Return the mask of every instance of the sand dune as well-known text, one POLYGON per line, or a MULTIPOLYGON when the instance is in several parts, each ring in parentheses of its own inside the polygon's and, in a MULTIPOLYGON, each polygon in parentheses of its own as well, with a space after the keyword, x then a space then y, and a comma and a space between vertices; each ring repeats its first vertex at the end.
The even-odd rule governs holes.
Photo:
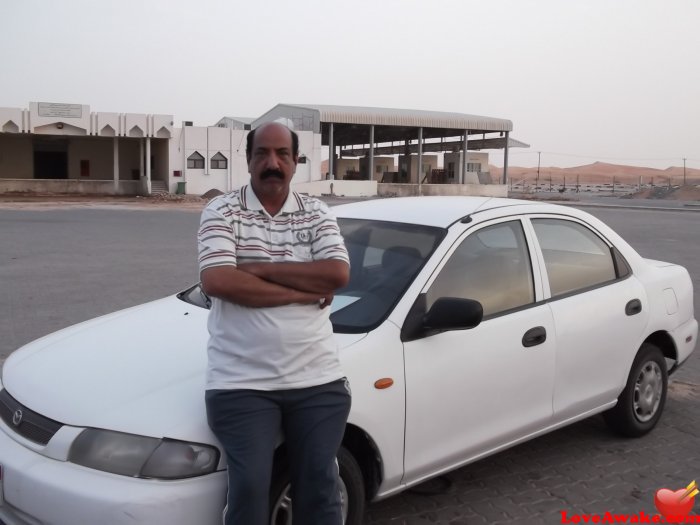
MULTIPOLYGON (((664 169, 658 169, 646 167, 612 164, 600 162, 596 162, 591 164, 567 168, 551 167, 540 167, 540 181, 543 183, 551 177, 553 181, 560 182, 565 176, 567 181, 575 182, 577 178, 581 184, 588 183, 609 183, 614 180, 619 183, 638 184, 641 176, 643 184, 668 184, 670 178, 673 185, 683 184, 683 167, 674 166, 664 169)), ((509 166, 509 178, 516 180, 535 180, 537 176, 537 167, 525 167, 509 166)), ((686 168, 685 175, 687 184, 700 184, 700 169, 686 168)), ((502 167, 490 166, 492 178, 500 177, 502 173, 502 167)))

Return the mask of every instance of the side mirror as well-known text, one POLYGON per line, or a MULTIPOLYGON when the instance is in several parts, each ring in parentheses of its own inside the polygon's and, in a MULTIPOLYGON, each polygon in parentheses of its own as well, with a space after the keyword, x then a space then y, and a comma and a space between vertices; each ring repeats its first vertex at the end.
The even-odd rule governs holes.
POLYGON ((423 318, 423 326, 425 330, 430 332, 439 331, 470 329, 479 325, 483 318, 483 309, 481 303, 475 300, 449 297, 444 297, 437 300, 423 318))

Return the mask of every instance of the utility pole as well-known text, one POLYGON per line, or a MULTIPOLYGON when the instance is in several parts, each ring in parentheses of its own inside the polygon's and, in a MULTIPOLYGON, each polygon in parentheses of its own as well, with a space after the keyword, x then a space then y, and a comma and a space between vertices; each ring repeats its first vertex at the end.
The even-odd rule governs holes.
POLYGON ((683 184, 685 187, 686 183, 686 158, 683 158, 683 184))
POLYGON ((540 172, 540 165, 541 153, 542 152, 538 151, 538 167, 537 171, 536 182, 535 191, 539 190, 538 189, 540 172))

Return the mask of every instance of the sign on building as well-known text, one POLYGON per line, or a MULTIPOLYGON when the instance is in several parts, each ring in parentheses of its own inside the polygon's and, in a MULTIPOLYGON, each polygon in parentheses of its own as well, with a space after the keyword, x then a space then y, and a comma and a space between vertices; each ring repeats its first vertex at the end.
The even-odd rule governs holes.
POLYGON ((54 103, 38 102, 38 115, 42 117, 78 118, 82 118, 82 105, 78 104, 70 104, 54 103))

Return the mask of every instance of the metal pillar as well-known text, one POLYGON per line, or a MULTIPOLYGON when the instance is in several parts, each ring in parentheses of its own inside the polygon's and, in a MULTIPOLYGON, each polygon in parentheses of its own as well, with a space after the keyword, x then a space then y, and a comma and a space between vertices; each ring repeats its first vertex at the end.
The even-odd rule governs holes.
POLYGON ((226 191, 230 192, 232 188, 232 176, 233 154, 233 129, 229 127, 229 150, 228 155, 229 159, 227 163, 227 178, 226 191))
POLYGON ((375 139, 374 134, 375 129, 374 125, 370 125, 370 134, 369 157, 369 169, 368 180, 373 180, 375 167, 374 166, 374 143, 375 139))
POLYGON ((508 159, 509 147, 509 133, 507 130, 505 133, 505 141, 504 158, 503 175, 503 179, 502 183, 507 184, 508 159))
POLYGON ((139 166, 139 175, 140 191, 144 192, 145 190, 148 195, 147 187, 144 186, 145 176, 145 172, 144 155, 145 155, 144 148, 144 139, 139 139, 139 157, 140 161, 139 166))
POLYGON ((147 195, 151 195, 152 188, 151 181, 151 148, 150 137, 146 137, 146 185, 147 195))
POLYGON ((113 142, 113 189, 115 194, 118 194, 119 188, 119 152, 118 137, 114 137, 113 142))
POLYGON ((460 184, 466 184, 467 167, 468 161, 468 130, 465 130, 464 134, 463 143, 463 160, 462 165, 460 170, 461 174, 461 179, 460 184))
POLYGON ((334 181, 334 157, 335 153, 334 134, 334 124, 330 122, 329 127, 329 179, 334 181))
POLYGON ((186 127, 183 121, 181 135, 182 143, 182 168, 183 182, 187 183, 187 156, 186 152, 187 150, 186 127))
POLYGON ((422 167, 423 145, 423 128, 420 126, 418 134, 418 159, 417 157, 418 164, 417 168, 418 180, 418 196, 422 196, 422 167))

